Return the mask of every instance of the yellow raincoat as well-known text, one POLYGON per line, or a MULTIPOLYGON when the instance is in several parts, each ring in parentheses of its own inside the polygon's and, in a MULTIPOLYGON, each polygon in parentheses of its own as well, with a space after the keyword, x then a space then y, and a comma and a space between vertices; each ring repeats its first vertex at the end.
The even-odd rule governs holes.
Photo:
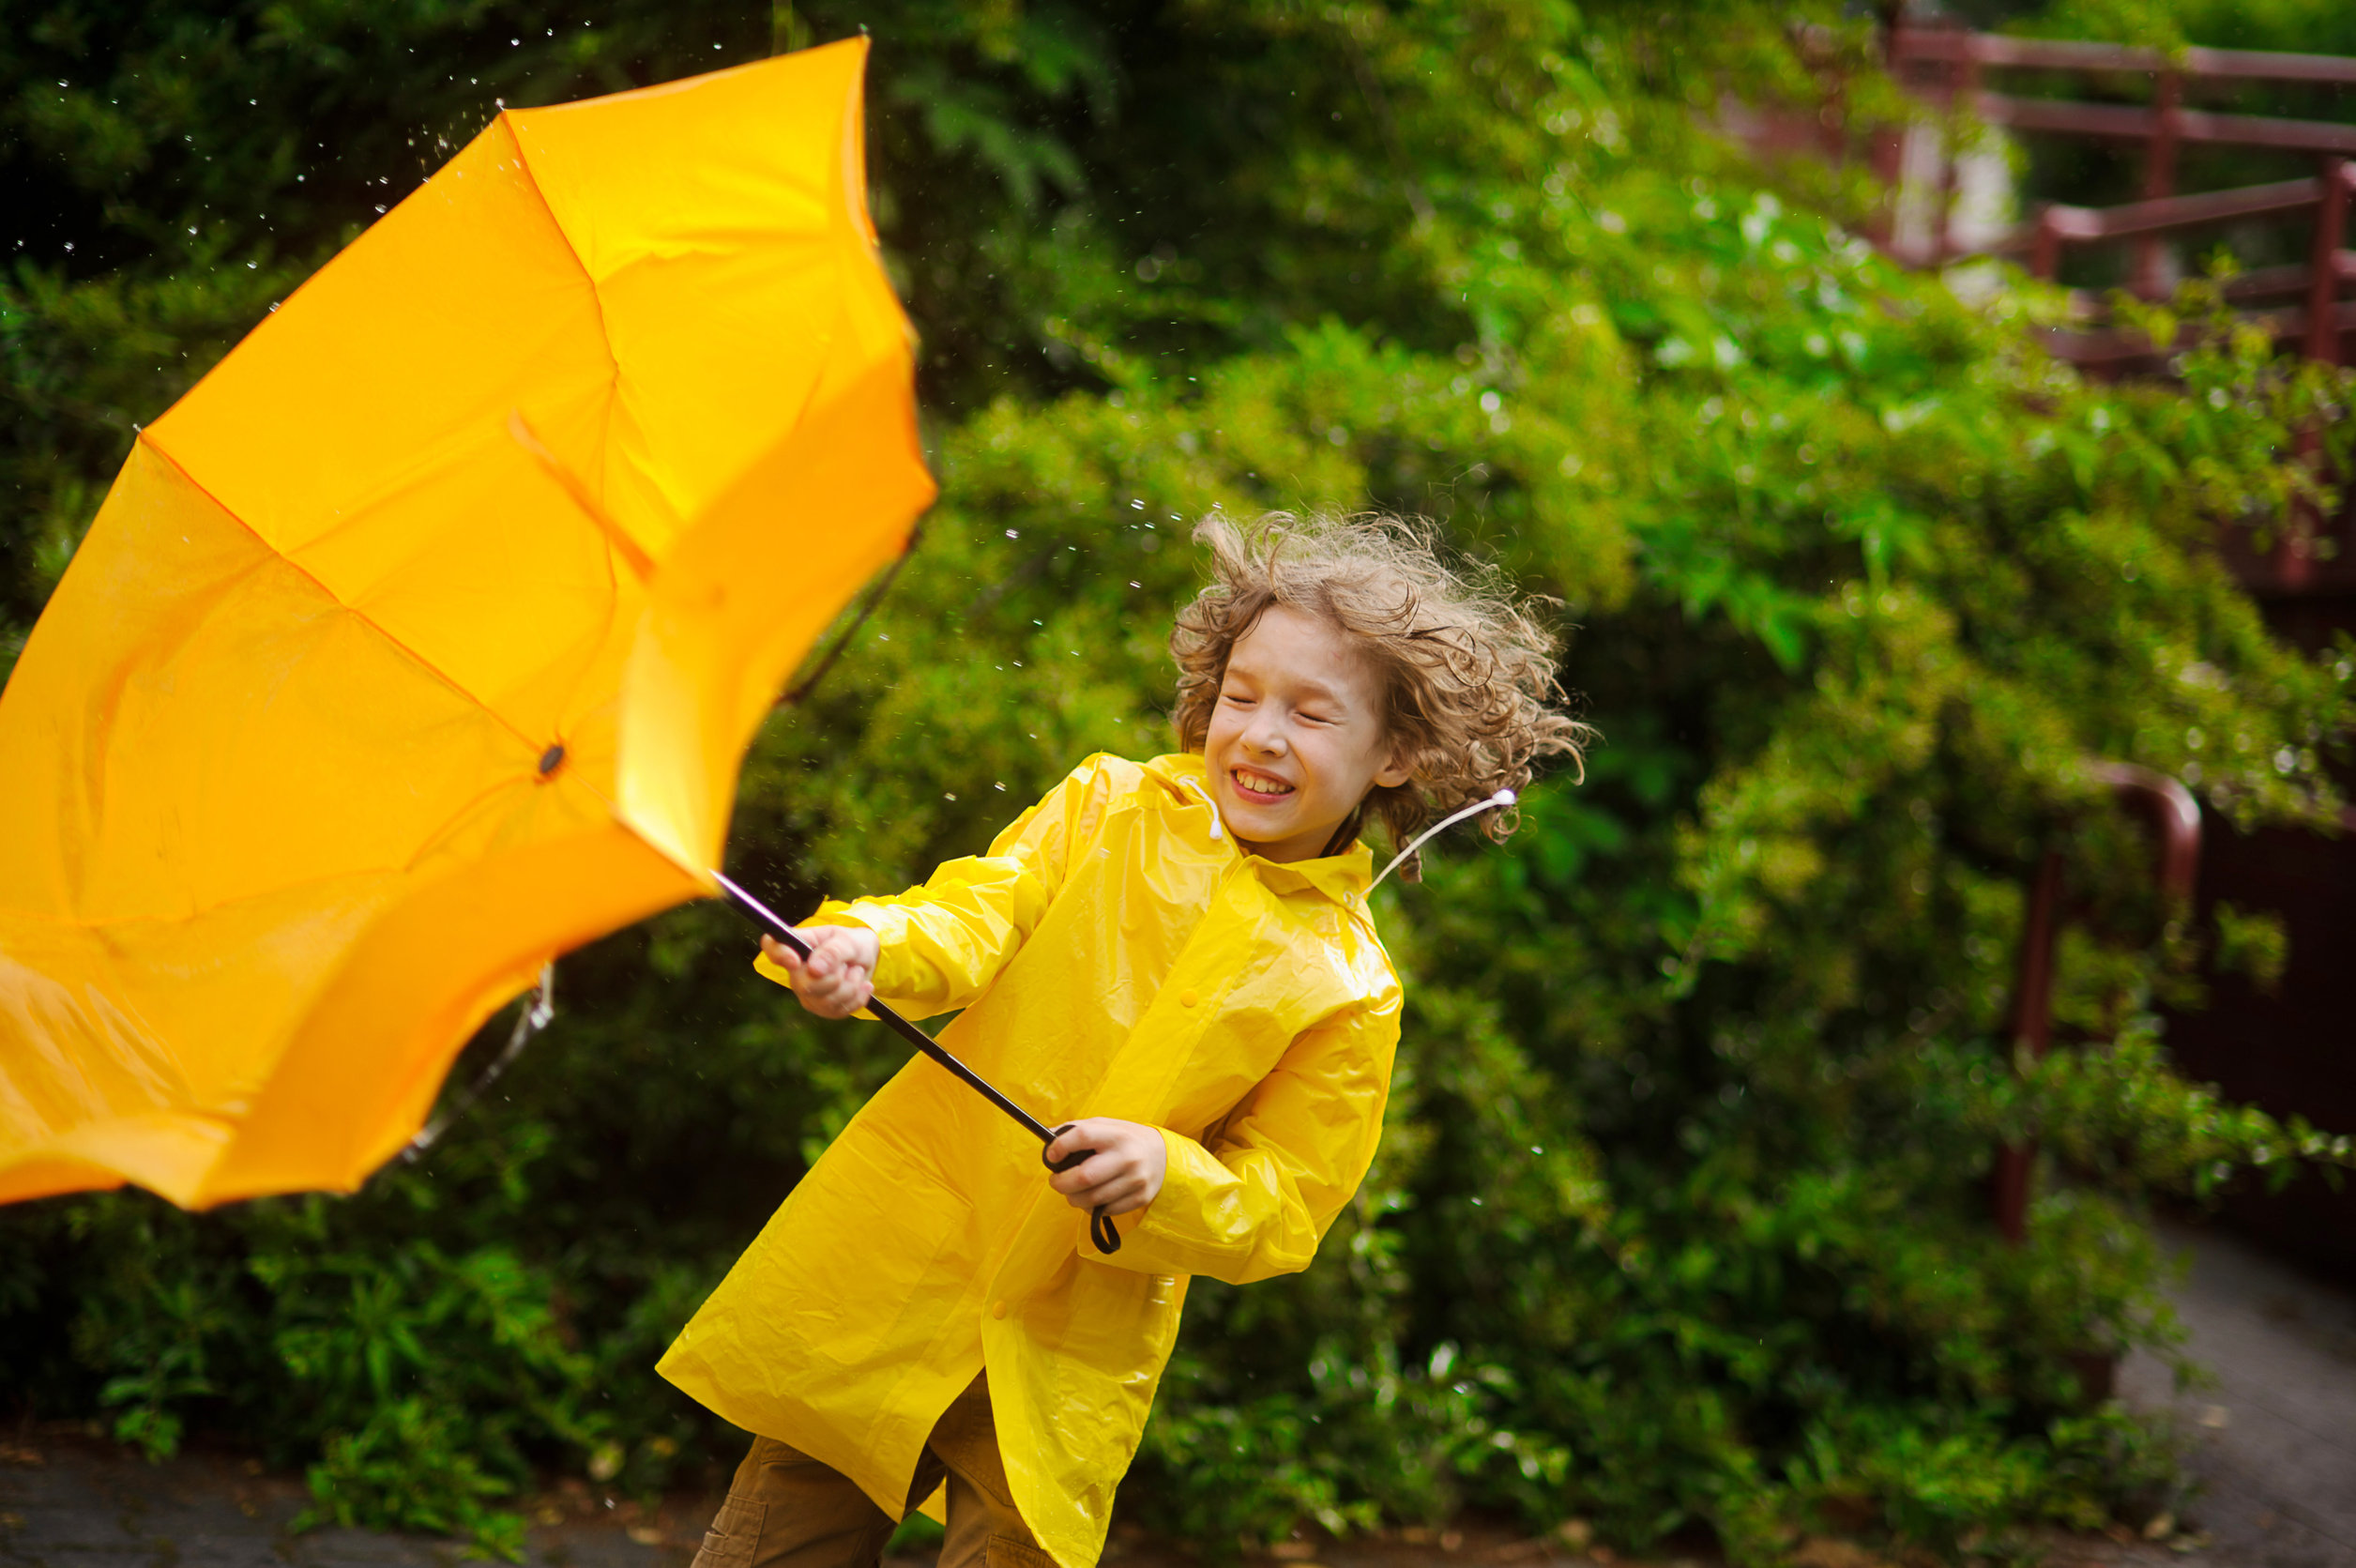
POLYGON ((1037 1140, 935 1064, 916 1057, 874 1097, 814 1165, 661 1360, 661 1373, 734 1423, 789 1443, 842 1471, 896 1518, 934 1421, 985 1365, 1012 1497, 1036 1537, 1065 1568, 1094 1562, 1176 1333, 1189 1275, 1242 1283, 1303 1269, 1376 1151, 1399 1026, 1402 989, 1367 911, 1368 850, 1283 865, 1240 853, 1209 805, 1202 758, 1177 754, 1144 764, 1095 756, 998 837, 986 856, 950 861, 906 894, 824 905, 812 922, 868 925, 882 938, 875 994, 912 1018, 964 1009, 941 1041, 1049 1125, 1093 1115, 1162 1128, 1168 1154, 1164 1188, 1147 1210, 1119 1217, 1121 1250, 1100 1256, 1087 1239, 1087 1217, 1048 1187, 1037 1140))

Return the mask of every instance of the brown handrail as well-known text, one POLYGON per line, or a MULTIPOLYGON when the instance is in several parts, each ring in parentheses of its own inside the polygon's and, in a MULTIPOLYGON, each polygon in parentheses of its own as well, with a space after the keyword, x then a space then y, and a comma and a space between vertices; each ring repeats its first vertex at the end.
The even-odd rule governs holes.
POLYGON ((2189 906, 2194 892, 2200 847, 2200 811, 2195 797, 2180 780, 2137 764, 2105 762, 2094 765, 2094 776, 2110 785, 2116 797, 2142 815, 2157 842, 2156 882, 2162 898, 2172 906, 2189 906))
POLYGON ((2021 97, 1982 90, 1970 99, 1975 114, 1987 122, 2025 130, 2046 131, 2118 140, 2175 140, 2213 145, 2256 146, 2320 153, 2356 154, 2356 125, 2271 116, 2227 114, 2169 107, 2156 109, 2021 97))
POLYGON ((2160 233, 2256 217, 2287 214, 2313 208, 2328 200, 2324 179, 2312 177, 2230 190, 2159 198, 2093 209, 2055 204, 2044 209, 2066 238, 2098 240, 2160 233))
MULTIPOLYGON (((2223 283, 2223 295, 2228 301, 2309 297, 2317 279, 2312 264, 2294 263, 2251 269, 2234 275, 2223 283)), ((2356 250, 2335 249, 2322 260, 2322 265, 2335 283, 2356 282, 2356 250)))
POLYGON ((2027 231, 2016 230, 1990 249, 1999 254, 2029 250, 2032 273, 2050 280, 2058 271, 2062 245, 2152 236, 2238 220, 2318 210, 2312 258, 2295 280, 2279 268, 2267 278, 2268 290, 2306 295, 2305 348, 2311 358, 2336 358, 2335 301, 2341 282, 2356 276, 2356 262, 2344 248, 2350 192, 2356 190, 2356 160, 2334 160, 2317 177, 2184 196, 2172 196, 2097 209, 2052 203, 2027 231))
POLYGON ((2356 59, 2333 55, 2191 47, 2175 56, 2154 48, 2091 41, 2028 38, 1943 27, 1908 26, 1893 29, 1896 58, 1975 64, 1988 68, 2154 73, 2173 71, 2194 79, 2275 81, 2356 85, 2356 59))
MULTIPOLYGON (((2100 761, 2090 768, 2096 778, 2111 786, 2115 798, 2143 817, 2158 845, 2154 877, 2165 906, 2173 912, 2192 906, 2200 846, 2200 814, 2197 801, 2181 781, 2136 764, 2100 761)), ((2063 863, 2060 851, 2048 849, 2041 859, 2031 885, 2020 951, 2012 1028, 2015 1048, 2042 1060, 2050 1049, 2055 955, 2063 917, 2063 863)), ((2037 1146, 2033 1140, 1999 1145, 1991 1176, 1992 1213, 1999 1232, 2014 1244, 2023 1241, 2037 1146)))
MULTIPOLYGON (((2047 350, 2058 358, 2085 368, 2154 362, 2166 356, 2143 331, 2124 329, 2098 330, 2070 329, 2047 333, 2047 350)), ((2304 308, 2238 312, 2238 321, 2265 332, 2275 343, 2304 339, 2315 329, 2304 308)), ((2356 300, 2337 302, 2321 319, 2324 332, 2341 336, 2356 332, 2356 300)))

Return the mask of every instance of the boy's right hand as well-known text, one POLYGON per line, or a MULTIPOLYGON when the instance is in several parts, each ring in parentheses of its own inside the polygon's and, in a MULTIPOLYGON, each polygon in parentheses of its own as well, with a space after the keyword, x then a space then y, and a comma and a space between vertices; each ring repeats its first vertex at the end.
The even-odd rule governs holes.
POLYGON ((798 934, 811 946, 811 956, 806 960, 767 934, 761 939, 763 954, 791 976, 792 987, 805 1009, 821 1017, 839 1020, 865 1008, 872 996, 872 976, 881 950, 876 933, 863 927, 823 925, 798 929, 798 934))

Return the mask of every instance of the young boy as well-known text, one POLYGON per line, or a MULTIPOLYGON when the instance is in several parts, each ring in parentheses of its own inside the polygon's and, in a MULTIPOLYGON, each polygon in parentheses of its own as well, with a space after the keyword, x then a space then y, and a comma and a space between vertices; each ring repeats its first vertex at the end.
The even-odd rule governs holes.
POLYGON ((1553 642, 1503 591, 1445 570, 1416 530, 1390 519, 1300 520, 1274 513, 1247 534, 1216 517, 1199 528, 1216 571, 1174 628, 1180 754, 1144 763, 1093 756, 998 837, 986 856, 952 860, 900 896, 825 903, 806 925, 807 962, 765 937, 760 967, 822 1017, 845 1017, 877 996, 911 1018, 963 1009, 941 1042, 1062 1133, 1045 1153, 1096 1152, 1049 1179, 1031 1136, 932 1062, 912 1058, 833 1142, 661 1362, 663 1376, 756 1438, 696 1559, 698 1568, 872 1568, 900 1515, 946 1485, 945 1568, 1092 1564, 1173 1342, 1191 1274, 1240 1284, 1302 1269, 1369 1167, 1381 1127, 1402 993, 1366 905, 1371 856, 1356 835, 1370 815, 1400 845, 1435 814, 1527 784, 1538 757, 1576 752, 1582 727, 1554 711, 1553 642), (1091 1245, 1087 1215, 1100 1206, 1116 1218, 1117 1252, 1091 1245))

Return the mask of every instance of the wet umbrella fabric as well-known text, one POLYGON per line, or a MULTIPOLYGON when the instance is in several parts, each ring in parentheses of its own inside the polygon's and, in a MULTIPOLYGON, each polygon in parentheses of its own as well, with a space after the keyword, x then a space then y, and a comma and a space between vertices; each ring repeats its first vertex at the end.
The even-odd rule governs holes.
POLYGON ((0 700, 0 1201, 134 1181, 186 1206, 301 1188, 351 1189, 414 1134, 467 1034, 556 953, 711 887, 742 752, 789 671, 858 585, 895 553, 933 491, 915 437, 908 328, 878 265, 861 192, 861 39, 688 81, 556 108, 508 113, 301 288, 138 440, 0 700))

